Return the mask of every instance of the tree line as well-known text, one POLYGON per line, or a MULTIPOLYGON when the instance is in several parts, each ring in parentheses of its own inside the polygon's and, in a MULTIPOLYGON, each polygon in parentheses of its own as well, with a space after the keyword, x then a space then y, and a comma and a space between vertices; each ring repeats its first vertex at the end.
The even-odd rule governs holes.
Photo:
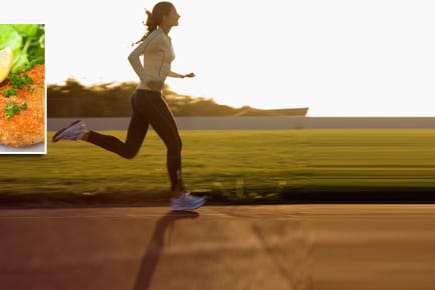
MULTIPOLYGON (((90 86, 85 86, 74 79, 68 79, 63 85, 48 85, 47 90, 47 115, 49 118, 72 117, 126 117, 131 116, 131 110, 130 99, 136 89, 137 83, 133 82, 126 82, 118 84, 109 83, 90 86)), ((308 108, 271 110, 262 110, 249 107, 234 108, 229 106, 217 104, 214 100, 201 97, 195 98, 189 96, 178 94, 165 85, 163 89, 163 94, 167 102, 175 116, 267 116, 290 115, 305 115, 308 108)))

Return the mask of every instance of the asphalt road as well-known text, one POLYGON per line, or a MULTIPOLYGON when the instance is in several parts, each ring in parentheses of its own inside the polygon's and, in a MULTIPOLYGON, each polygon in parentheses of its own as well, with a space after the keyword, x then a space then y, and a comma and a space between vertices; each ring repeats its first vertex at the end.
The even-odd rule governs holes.
POLYGON ((433 289, 435 282, 435 205, 346 205, 337 205, 209 206, 204 207, 195 212, 174 213, 163 207, 48 209, 9 209, 0 211, 0 290, 56 290, 63 289, 98 290, 199 289, 204 290, 237 289, 347 289, 433 289))

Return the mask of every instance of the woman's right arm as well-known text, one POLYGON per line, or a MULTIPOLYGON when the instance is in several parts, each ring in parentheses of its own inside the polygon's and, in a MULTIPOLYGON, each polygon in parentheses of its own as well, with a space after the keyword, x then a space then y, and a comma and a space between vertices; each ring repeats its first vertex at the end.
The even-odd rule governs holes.
POLYGON ((143 54, 145 42, 143 42, 135 48, 130 54, 128 57, 128 59, 133 69, 138 76, 142 83, 146 81, 142 78, 144 78, 145 72, 144 68, 140 60, 140 56, 143 54))

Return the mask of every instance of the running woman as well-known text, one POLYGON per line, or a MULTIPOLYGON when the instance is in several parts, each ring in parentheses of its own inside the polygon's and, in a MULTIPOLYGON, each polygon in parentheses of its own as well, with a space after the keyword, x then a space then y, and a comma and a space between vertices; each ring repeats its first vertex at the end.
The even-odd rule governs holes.
POLYGON ((171 71, 171 63, 175 57, 171 39, 168 35, 172 27, 177 26, 180 17, 174 5, 169 2, 159 2, 153 8, 152 12, 146 11, 147 15, 146 25, 149 31, 134 45, 137 45, 128 58, 130 63, 140 80, 131 100, 133 110, 125 142, 120 141, 116 137, 99 133, 88 129, 86 124, 80 120, 74 122, 67 127, 60 130, 53 136, 53 143, 62 140, 83 140, 115 153, 124 158, 131 159, 136 156, 144 140, 150 124, 167 147, 167 168, 172 191, 171 206, 172 210, 193 210, 205 204, 205 198, 193 196, 185 190, 181 175, 181 155, 182 143, 174 117, 162 95, 162 89, 166 77, 187 78, 195 77, 194 73, 181 74, 171 71), (139 59, 143 55, 143 64, 139 59))

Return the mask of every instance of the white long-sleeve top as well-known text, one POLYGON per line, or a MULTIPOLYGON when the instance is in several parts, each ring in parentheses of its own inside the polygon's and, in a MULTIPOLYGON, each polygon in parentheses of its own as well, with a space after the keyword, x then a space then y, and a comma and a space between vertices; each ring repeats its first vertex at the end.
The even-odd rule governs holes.
POLYGON ((157 81, 164 82, 168 75, 174 75, 175 73, 171 72, 171 62, 175 59, 175 55, 170 38, 161 28, 158 28, 150 33, 145 40, 136 47, 130 54, 128 58, 134 70, 139 77, 140 82, 136 89, 141 89, 152 90, 147 85, 149 81, 157 81), (140 57, 143 56, 143 60, 141 64, 140 57))

